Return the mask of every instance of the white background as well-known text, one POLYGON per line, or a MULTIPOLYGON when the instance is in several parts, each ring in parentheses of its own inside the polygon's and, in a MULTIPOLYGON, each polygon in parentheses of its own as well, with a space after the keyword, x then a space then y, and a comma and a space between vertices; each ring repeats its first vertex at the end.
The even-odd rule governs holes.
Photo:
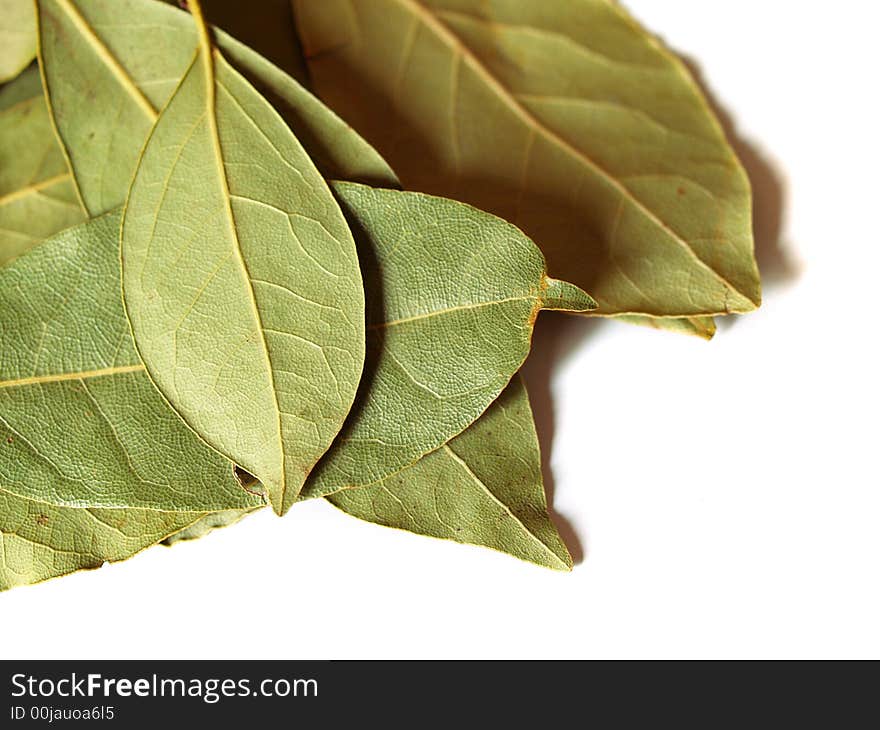
POLYGON ((0 595, 1 657, 13 658, 880 657, 880 480, 877 473, 877 341, 880 265, 877 46, 878 6, 865 0, 834 3, 768 1, 626 0, 634 14, 699 66, 702 76, 729 115, 755 184, 760 261, 766 277, 764 308, 723 326, 713 343, 616 324, 542 315, 528 374, 553 481, 554 510, 579 563, 571 575, 553 573, 486 550, 427 539, 358 522, 322 503, 304 504, 281 521, 267 511, 198 542, 150 550, 127 562, 0 595))

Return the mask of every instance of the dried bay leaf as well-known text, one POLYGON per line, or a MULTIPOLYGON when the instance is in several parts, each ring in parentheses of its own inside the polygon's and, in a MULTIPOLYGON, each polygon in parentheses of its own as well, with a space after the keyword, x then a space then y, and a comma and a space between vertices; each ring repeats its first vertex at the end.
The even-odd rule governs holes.
POLYGON ((35 57, 37 43, 33 0, 0 0, 0 84, 16 77, 35 57))
POLYGON ((455 201, 411 192, 376 189, 352 183, 333 184, 358 241, 367 295, 368 360, 358 399, 339 438, 307 482, 303 497, 323 496, 344 489, 369 484, 396 472, 444 444, 476 420, 504 389, 529 352, 534 321, 542 308, 585 312, 596 304, 579 288, 548 277, 540 250, 516 227, 492 215, 455 201))
POLYGON ((714 336, 717 329, 715 321, 712 317, 667 318, 661 318, 638 315, 617 315, 615 319, 636 325, 698 337, 705 340, 711 340, 714 336))
MULTIPOLYGON (((321 96, 375 146, 396 170, 405 187, 463 200, 515 222, 543 248, 552 274, 562 276, 592 293, 600 304, 597 314, 687 317, 750 311, 760 302, 760 285, 753 254, 750 187, 746 176, 692 77, 678 60, 610 0, 548 0, 538 3, 498 0, 376 0, 368 2, 294 0, 297 19, 314 86, 321 96)), ((706 333, 710 326, 703 320, 689 328, 706 333)))
POLYGON ((263 503, 261 498, 244 490, 234 474, 231 463, 206 446, 181 422, 153 387, 135 353, 119 295, 118 233, 120 214, 110 214, 58 234, 0 271, 0 488, 7 497, 66 508, 142 509, 196 515, 181 527, 209 511, 253 508, 263 503))
MULTIPOLYGON (((199 39, 191 16, 179 9, 149 0, 38 0, 42 64, 52 114, 86 208, 93 216, 114 209, 124 202, 143 144, 158 116, 191 63, 199 39)), ((397 180, 381 157, 350 128, 291 77, 242 44, 218 30, 215 40, 228 59, 280 112, 326 176, 395 185, 397 180)))
MULTIPOLYGON (((209 444, 261 481, 276 512, 282 515, 293 504, 312 468, 337 435, 353 403, 364 362, 364 295, 357 253, 346 221, 319 171, 274 109, 212 46, 207 27, 200 24, 201 43, 192 64, 160 116, 143 151, 124 211, 121 243, 124 299, 137 349, 154 383, 183 420, 209 444)), ((189 5, 199 15, 197 2, 189 5)))
POLYGON ((4 87, 0 95, 0 268, 45 238, 84 219, 85 215, 79 204, 66 162, 54 134, 36 69, 30 69, 4 87))
POLYGON ((424 535, 491 548, 555 570, 572 570, 572 559, 549 517, 542 479, 540 450, 526 390, 520 378, 516 377, 502 394, 470 428, 415 464, 372 486, 340 492, 326 498, 343 511, 363 520, 424 535))
POLYGON ((230 510, 205 514, 182 530, 173 534, 162 540, 162 544, 169 547, 181 542, 201 539, 215 530, 236 524, 248 515, 261 508, 243 510, 230 510))
POLYGON ((325 178, 358 182, 385 187, 399 187, 399 181, 385 160, 353 129, 295 80, 244 45, 218 32, 218 45, 230 62, 262 93, 288 124, 325 178))
POLYGON ((0 85, 0 111, 3 111, 23 101, 42 94, 42 84, 37 64, 32 64, 17 77, 13 81, 0 85))
MULTIPOLYGON (((396 311, 421 298, 430 303, 435 296, 441 296, 444 280, 467 281, 472 289, 459 291, 473 303, 478 296, 486 297, 485 306, 436 312, 436 316, 414 320, 408 337, 382 337, 384 326, 375 327, 369 332, 375 354, 360 401, 369 404, 366 415, 360 416, 360 403, 351 417, 347 432, 390 443, 403 430, 413 436, 410 444, 397 444, 365 454, 360 446, 339 439, 306 487, 304 496, 318 496, 345 487, 367 483, 412 461, 450 439, 484 410, 519 366, 528 349, 536 302, 531 293, 541 287, 543 266, 539 251, 517 230, 494 217, 461 204, 412 193, 372 191, 361 186, 336 183, 336 191, 358 226, 371 299, 371 322, 379 325, 389 318, 384 315, 389 301, 396 311), (464 382, 457 385, 466 395, 457 401, 432 403, 422 390, 412 385, 400 396, 394 389, 400 378, 397 363, 412 357, 412 342, 423 339, 422 348, 437 354, 437 363, 444 363, 464 382), (465 339, 485 327, 491 340, 499 341, 489 358, 472 357, 473 344, 463 347, 456 334, 465 339), (365 458, 363 477, 354 465, 351 479, 340 478, 339 465, 365 458), (381 218, 383 208, 398 209, 398 218, 384 225, 363 222, 372 216, 381 218), (458 223, 448 234, 441 234, 437 226, 449 219, 458 223), (472 323, 458 318, 471 312, 481 316, 472 323), (431 244, 446 255, 432 261, 431 244), (433 288, 423 286, 423 278, 433 283, 433 288), (397 425, 397 419, 405 419, 403 428, 397 425), (524 302, 515 298, 525 292, 524 302)), ((545 289, 540 305, 576 309, 591 305, 582 293, 559 282, 545 289)))
POLYGON ((19 586, 32 584, 81 570, 99 568, 105 563, 124 560, 161 541, 173 541, 177 534, 184 535, 190 527, 209 519, 213 524, 242 515, 241 510, 207 514, 139 509, 109 509, 61 507, 26 498, 6 491, 0 486, 0 567, 0 591, 19 586))

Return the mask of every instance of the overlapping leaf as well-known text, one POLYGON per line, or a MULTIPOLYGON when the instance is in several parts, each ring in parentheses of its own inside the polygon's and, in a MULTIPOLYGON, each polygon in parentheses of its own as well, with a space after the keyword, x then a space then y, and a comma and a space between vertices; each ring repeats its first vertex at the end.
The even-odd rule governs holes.
POLYGON ((232 464, 204 445, 171 411, 149 381, 135 353, 119 297, 119 268, 117 250, 118 215, 107 215, 63 232, 0 271, 0 454, 0 489, 10 495, 64 507, 136 508, 192 512, 246 508, 262 503, 259 498, 246 492, 233 473, 232 464))
POLYGON ((517 228, 496 217, 461 203, 418 193, 376 189, 357 184, 341 183, 333 185, 359 243, 368 303, 368 363, 358 399, 343 432, 305 487, 304 496, 321 496, 346 488, 369 484, 397 472, 448 441, 473 422, 504 389, 529 352, 534 323, 541 308, 588 312, 596 303, 577 287, 548 277, 540 250, 517 228))
POLYGON ((156 124, 145 147, 126 204, 122 228, 123 292, 137 348, 154 382, 185 421, 213 447, 262 481, 276 511, 282 515, 297 497, 308 474, 336 436, 352 405, 364 361, 364 294, 355 246, 344 218, 321 174, 275 110, 212 46, 204 26, 198 54, 156 124))
MULTIPOLYGON (((94 216, 123 204, 144 143, 159 114, 191 63, 198 42, 192 17, 179 9, 149 0, 38 0, 42 58, 51 110, 87 210, 94 216)), ((216 32, 217 43, 232 64, 271 101, 304 144, 325 175, 346 179, 394 184, 396 178, 378 154, 337 117, 284 72, 222 32, 216 32)))
MULTIPOLYGON (((206 514, 138 509, 96 509, 60 507, 7 492, 0 485, 0 591, 14 587, 36 583, 80 570, 98 568, 105 563, 124 560, 159 542, 180 534, 184 539, 191 524, 201 534, 204 521, 216 522, 223 519, 227 513, 206 514)), ((240 516, 243 512, 235 511, 229 515, 240 516)))
POLYGON ((0 98, 0 267, 20 255, 45 238, 84 219, 63 154, 54 135, 40 84, 37 68, 27 71, 3 88, 0 98))
POLYGON ((540 451, 526 391, 520 379, 516 378, 481 418, 459 436, 411 466, 370 487, 342 491, 327 498, 336 506, 359 519, 424 535, 488 547, 552 569, 571 570, 572 559, 548 515, 541 470, 540 451))
MULTIPOLYGON (((516 223, 542 247, 552 272, 588 289, 601 305, 596 313, 680 317, 746 312, 759 303, 760 288, 752 250, 750 191, 747 178, 697 87, 683 65, 610 0, 547 0, 532 3, 513 0, 374 0, 368 2, 295 0, 297 18, 313 81, 320 95, 381 151, 406 187, 464 200, 516 223)), ((689 327, 704 333, 713 326, 703 318, 689 327)))
MULTIPOLYGON (((505 265, 522 271, 525 279, 540 280, 540 255, 517 231, 506 230, 503 223, 465 206, 420 195, 362 190, 358 185, 339 185, 339 193, 353 216, 357 213, 356 194, 382 196, 400 195, 411 204, 401 212, 415 229, 419 229, 419 219, 413 214, 419 207, 423 208, 421 221, 451 217, 450 211, 459 219, 470 219, 470 234, 467 224, 460 224, 453 235, 462 237, 460 252, 467 252, 467 242, 475 237, 487 240, 487 251, 471 251, 479 261, 485 261, 485 272, 465 255, 450 255, 431 266, 430 257, 425 256, 424 246, 430 239, 430 231, 422 231, 421 237, 413 236, 404 247, 410 264, 394 261, 394 256, 389 256, 400 241, 394 237, 385 241, 362 238, 362 246, 369 240, 379 253, 368 255, 371 260, 385 259, 387 265, 372 269, 373 277, 381 271, 390 277, 387 283, 394 286, 394 293, 384 295, 399 309, 421 297, 429 302, 436 292, 420 288, 420 282, 405 275, 408 271, 422 271, 429 280, 442 271, 476 282, 482 276, 486 276, 485 284, 489 293, 493 287, 505 287, 507 272, 496 270, 499 260, 485 254, 495 246, 501 251, 507 248, 510 255, 505 265), (477 234, 481 227, 487 227, 489 232, 477 234), (504 236, 510 236, 511 240, 504 243, 504 236), (424 257, 424 266, 418 262, 424 257)), ((76 248, 65 267, 48 267, 45 262, 58 257, 59 241, 51 241, 20 264, 32 263, 18 279, 22 281, 33 278, 66 279, 71 268, 84 272, 83 291, 88 294, 83 307, 75 307, 63 315, 63 319, 74 323, 86 316, 101 316, 101 332, 115 329, 110 323, 119 323, 123 316, 120 304, 112 295, 119 287, 118 272, 110 267, 106 275, 96 275, 95 270, 102 258, 111 253, 113 234, 116 224, 115 216, 108 216, 59 236, 60 241, 77 240, 76 248)), ((487 434, 496 433, 498 439, 509 437, 516 450, 523 449, 517 458, 526 466, 522 469, 516 461, 509 464, 508 472, 515 483, 540 490, 540 478, 529 472, 533 459, 532 448, 519 427, 511 428, 506 422, 521 420, 525 399, 516 381, 507 391, 516 395, 504 394, 498 403, 504 404, 516 400, 520 405, 513 411, 505 405, 493 405, 485 416, 456 439, 459 444, 479 444, 487 434), (485 427, 486 422, 496 424, 491 430, 485 427), (508 417, 511 412, 521 413, 516 418, 508 417)), ((492 522, 499 508, 488 495, 470 494, 471 504, 487 510, 479 513, 479 520, 489 520, 481 538, 464 528, 459 539, 479 543, 482 539, 492 546, 540 562, 547 551, 537 545, 535 534, 552 548, 555 544, 541 528, 543 524, 538 513, 531 515, 534 525, 520 516, 520 522, 505 524, 492 522), (524 533, 523 524, 530 525, 524 533)), ((241 518, 249 510, 227 511, 193 517, 193 523, 174 535, 169 542, 200 537, 215 527, 230 524, 241 518)), ((408 479, 417 484, 423 474, 433 474, 436 465, 446 463, 449 455, 444 451, 445 457, 434 453, 385 483, 386 487, 406 484, 408 479)), ((544 295, 552 306, 580 306, 584 304, 581 293, 555 282, 544 295), (558 290, 555 298, 550 294, 558 290)), ((517 317, 515 310, 508 310, 513 322, 493 330, 493 337, 515 340, 523 335, 515 331, 514 324, 517 317)), ((439 412, 423 401, 393 406, 399 410, 427 411, 429 422, 439 412)), ((421 331, 427 345, 434 343, 439 354, 442 347, 454 347, 448 335, 433 339, 430 328, 421 331)), ((389 351, 391 356, 408 357, 406 342, 394 340, 389 351)), ((490 400, 493 392, 491 388, 476 394, 474 412, 490 400)), ((386 304, 385 299, 372 301, 372 310, 379 321, 386 304)), ((386 382, 389 372, 385 367, 379 366, 372 384, 386 382)), ((501 301, 496 305, 486 301, 486 310, 501 310, 515 302, 501 301)), ((498 323, 498 311, 484 319, 483 324, 498 323)), ((91 517, 73 513, 82 524, 91 525, 91 517)), ((131 342, 122 342, 118 348, 122 353, 131 352, 131 342)), ((70 341, 74 342, 78 339, 69 324, 65 331, 70 341)), ((181 524, 192 516, 177 514, 175 525, 181 524)), ((367 204, 359 215, 364 216, 375 206, 367 204)), ((375 282, 377 291, 385 290, 385 282, 375 282)), ((122 327, 117 334, 123 339, 128 335, 122 327)), ((358 430, 372 427, 368 422, 359 425, 358 430)), ((437 317, 442 328, 444 313, 438 313, 437 317)), ((515 358, 518 344, 509 348, 515 358)), ((505 297, 495 296, 502 300, 512 299, 509 291, 505 297)), ((443 469, 443 474, 450 470, 454 477, 457 469, 443 469)), ((441 442, 445 434, 440 431, 437 437, 441 442)), ((482 365, 491 372, 491 365, 487 362, 482 365)), ((506 454, 492 445, 493 452, 506 454)), ((446 483, 455 485, 456 479, 452 478, 446 483)), ((385 515, 380 521, 392 519, 390 515, 385 515)), ((122 514, 115 510, 109 516, 122 514)), ((446 322, 457 326, 462 322, 446 322)), ((482 306, 474 309, 481 314, 482 306)), ((560 567, 558 561, 550 567, 560 567)), ((498 497, 503 500, 504 496, 499 492, 498 497)), ((515 362, 507 367, 517 367, 515 362)), ((412 529, 421 530, 416 524, 412 529)), ((334 448, 350 448, 338 445, 334 448)), ((371 226, 376 233, 379 228, 371 226)), ((533 306, 537 302, 526 302, 533 306)))
POLYGON ((3 111, 25 100, 41 94, 42 90, 39 69, 33 64, 26 69, 13 81, 0 85, 0 111, 3 111))
POLYGON ((261 508, 257 507, 251 509, 229 510, 204 514, 195 521, 191 523, 184 529, 170 535, 162 540, 162 544, 169 547, 181 542, 201 539, 215 530, 236 524, 248 515, 261 508))
MULTIPOLYGON (((547 567, 569 570, 572 562, 547 513, 537 440, 525 390, 517 377, 540 309, 592 312, 708 337, 715 329, 710 315, 752 309, 760 294, 750 246, 748 185, 716 122, 683 66, 609 0, 369 0, 295 0, 317 87, 399 166, 406 186, 477 204, 512 223, 453 200, 338 182, 328 188, 324 178, 396 187, 398 179, 375 150, 284 71, 220 31, 209 33, 196 0, 190 14, 151 0, 35 0, 0 0, 0 7, 29 15, 15 29, 30 39, 36 14, 48 108, 33 70, 0 88, 0 266, 86 214, 102 216, 59 235, 0 271, 0 590, 127 557, 150 545, 198 538, 263 506, 264 491, 281 514, 298 498, 323 496, 362 520, 492 548, 547 567), (552 272, 596 291, 601 309, 580 287, 550 278, 544 258, 522 228, 546 250, 552 272), (121 229, 124 273, 117 257, 121 229)), ((209 6, 219 23, 250 39, 301 81, 287 0, 270 0, 254 14, 221 0, 209 6)), ((17 46, 0 47, 0 82, 5 72, 17 46)))
POLYGON ((18 75, 35 58, 37 41, 34 20, 34 8, 32 0, 0 0, 0 83, 4 83, 18 75))

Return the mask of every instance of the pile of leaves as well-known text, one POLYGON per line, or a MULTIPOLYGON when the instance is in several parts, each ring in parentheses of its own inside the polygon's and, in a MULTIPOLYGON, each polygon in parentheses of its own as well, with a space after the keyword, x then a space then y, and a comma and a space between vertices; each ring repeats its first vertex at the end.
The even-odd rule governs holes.
POLYGON ((0 0, 0 513, 0 589, 25 584, 127 558, 152 545, 199 537, 268 505, 281 516, 302 500, 320 498, 365 521, 496 549, 549 568, 569 570, 573 562, 548 515, 535 428, 520 371, 540 310, 561 310, 711 337, 715 316, 750 311, 759 303, 760 283, 753 255, 750 186, 718 123, 685 66, 611 0, 319 0, 167 3, 156 0, 0 0), (255 51, 205 20, 205 16, 260 48, 255 51))

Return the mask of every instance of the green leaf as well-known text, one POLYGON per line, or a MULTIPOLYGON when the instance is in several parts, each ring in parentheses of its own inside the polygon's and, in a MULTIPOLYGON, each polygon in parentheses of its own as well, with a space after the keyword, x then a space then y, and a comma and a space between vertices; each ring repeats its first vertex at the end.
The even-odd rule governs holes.
POLYGON ((259 496, 248 494, 234 475, 232 464, 204 445, 169 408, 151 384, 133 348, 119 293, 120 274, 117 251, 120 216, 112 214, 64 231, 0 271, 0 479, 0 489, 7 495, 62 507, 141 508, 159 511, 201 513, 214 510, 249 508, 263 503, 259 496))
POLYGON ((180 416, 213 447, 261 481, 276 512, 282 514, 293 504, 314 464, 329 447, 350 410, 361 375, 364 358, 364 295, 356 249, 345 219, 323 178, 278 114, 211 46, 206 27, 199 52, 159 119, 143 151, 126 206, 122 229, 123 293, 137 348, 154 382, 180 416))
POLYGON ((659 317, 703 316, 753 310, 760 300, 759 278, 753 254, 749 180, 686 67, 611 0, 373 0, 369 2, 297 0, 297 19, 314 86, 322 97, 383 153, 407 188, 460 199, 516 223, 542 247, 551 270, 589 291, 599 303, 598 315, 637 314, 659 317))
POLYGON ((501 219, 461 203, 418 193, 373 189, 349 182, 333 185, 358 241, 368 301, 367 314, 368 360, 358 400, 336 444, 318 466, 304 489, 304 497, 322 496, 342 489, 373 483, 405 467, 445 443, 477 419, 507 385, 528 354, 535 320, 540 309, 588 310, 596 304, 579 288, 547 277, 541 251, 520 231, 501 219))
POLYGON ((36 69, 27 71, 5 87, 0 94, 0 268, 45 238, 84 219, 64 157, 54 135, 36 69))
POLYGON ((10 493, 0 487, 0 591, 35 583, 81 570, 100 568, 104 563, 124 560, 149 547, 205 520, 216 522, 231 518, 222 512, 209 515, 189 512, 174 512, 138 509, 95 509, 60 507, 10 493))
MULTIPOLYGON (((115 208, 124 202, 143 144, 158 116, 191 63, 199 39, 191 16, 183 11, 151 0, 38 0, 41 56, 51 110, 86 207, 93 216, 115 208)), ((222 32, 215 33, 218 44, 233 65, 272 102, 305 145, 325 175, 394 185, 397 179, 378 154, 337 117, 284 72, 222 32)))
POLYGON ((4 83, 18 75, 35 58, 37 41, 34 14, 33 0, 0 0, 0 83, 4 83))
POLYGON ((359 519, 424 535, 488 547, 552 569, 571 570, 572 559, 549 517, 542 479, 540 451, 527 394, 520 378, 516 378, 481 418, 459 436, 410 467, 372 486, 340 492, 327 498, 336 506, 359 519))

